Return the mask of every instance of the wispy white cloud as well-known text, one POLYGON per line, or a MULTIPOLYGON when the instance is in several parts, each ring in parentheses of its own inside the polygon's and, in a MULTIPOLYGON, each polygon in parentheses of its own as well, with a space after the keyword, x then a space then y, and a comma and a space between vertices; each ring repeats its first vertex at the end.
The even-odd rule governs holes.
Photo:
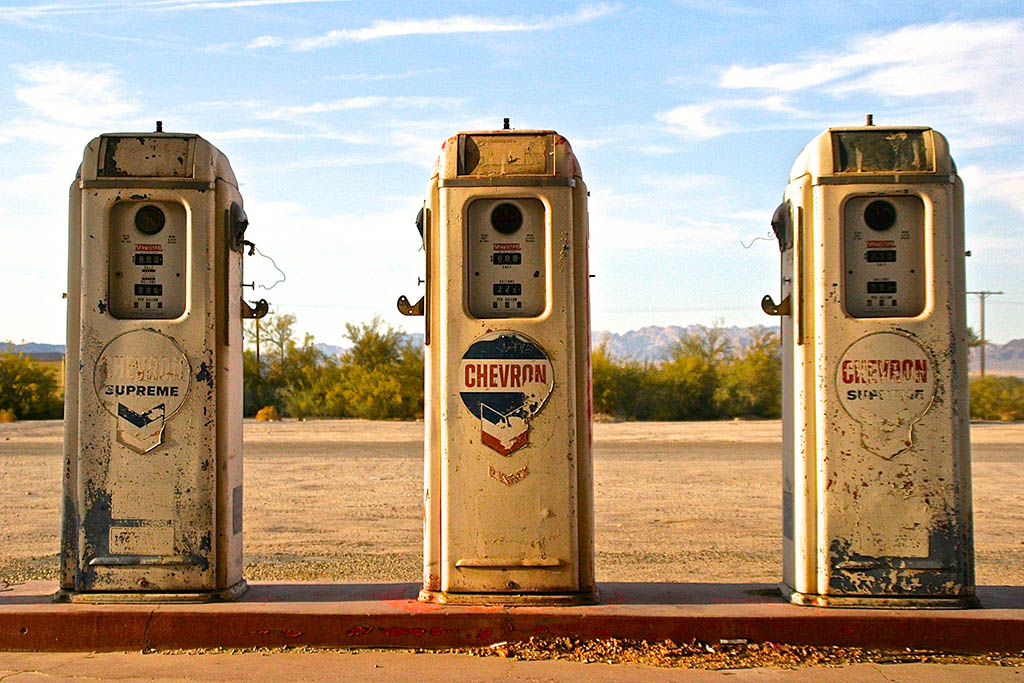
POLYGON ((422 35, 540 31, 561 29, 593 21, 616 13, 622 5, 603 2, 595 4, 582 5, 573 12, 545 17, 530 18, 514 17, 493 17, 470 15, 461 15, 431 19, 378 20, 365 27, 352 29, 334 29, 322 35, 289 40, 274 36, 265 35, 252 40, 247 47, 255 49, 288 45, 295 50, 302 51, 327 48, 343 42, 362 42, 389 38, 422 35))
POLYGON ((1024 109, 1018 105, 1024 97, 1024 20, 1009 19, 996 21, 952 21, 908 26, 886 33, 864 35, 850 41, 846 49, 839 52, 810 55, 792 61, 750 67, 734 65, 724 72, 719 85, 728 89, 756 89, 792 93, 814 89, 841 98, 853 93, 869 94, 892 101, 934 103, 961 113, 978 122, 993 124, 1024 123, 1024 109))
POLYGON ((722 15, 747 17, 768 15, 772 10, 767 6, 752 6, 746 3, 723 0, 674 0, 674 4, 679 5, 690 11, 699 11, 722 15))
MULTIPOLYGON (((963 180, 966 187, 970 188, 970 197, 971 201, 980 200, 993 200, 1007 204, 1020 213, 1024 215, 1024 170, 987 170, 976 164, 959 169, 959 173, 963 180)), ((1019 239, 1019 235, 1015 231, 1013 239, 1019 239)), ((1014 253, 1020 252, 1018 247, 1014 253)))
POLYGON ((256 37, 246 45, 250 49, 260 49, 278 47, 284 44, 284 41, 280 38, 268 35, 256 37))
POLYGON ((315 102, 310 104, 280 107, 272 109, 253 112, 258 118, 279 119, 291 119, 299 116, 334 112, 380 108, 385 106, 392 107, 409 107, 422 108, 436 106, 452 106, 463 102, 464 98, 403 96, 395 97, 373 96, 359 96, 348 98, 338 99, 327 102, 315 102))
POLYGON ((755 110, 796 115, 801 115, 786 99, 778 95, 771 95, 761 98, 751 98, 747 99, 735 98, 714 100, 695 104, 682 105, 655 115, 657 119, 668 124, 672 131, 692 139, 701 140, 717 137, 734 131, 738 125, 731 122, 724 112, 739 112, 755 110))
POLYGON ((417 78, 432 75, 441 72, 441 69, 421 69, 395 73, 382 73, 378 74, 358 73, 346 74, 342 73, 329 75, 324 78, 327 80, 331 80, 357 82, 378 82, 411 78, 417 78))
POLYGON ((92 68, 75 66, 59 63, 36 63, 13 66, 15 73, 22 83, 14 89, 16 98, 39 114, 50 120, 81 125, 87 125, 126 117, 137 112, 141 107, 112 68, 101 66, 92 68))
POLYGON ((337 2, 348 2, 352 0, 145 0, 128 3, 120 2, 51 3, 28 5, 0 5, 0 20, 28 19, 57 15, 120 13, 144 11, 185 11, 230 9, 279 5, 332 3, 337 2))

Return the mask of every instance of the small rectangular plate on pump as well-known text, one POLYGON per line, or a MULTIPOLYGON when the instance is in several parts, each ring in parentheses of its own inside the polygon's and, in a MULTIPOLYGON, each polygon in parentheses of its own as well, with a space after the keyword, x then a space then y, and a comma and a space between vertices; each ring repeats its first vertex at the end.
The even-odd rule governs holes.
POLYGON ((174 527, 170 522, 145 521, 139 524, 131 526, 111 526, 109 530, 109 548, 111 553, 126 555, 171 555, 174 551, 174 527))

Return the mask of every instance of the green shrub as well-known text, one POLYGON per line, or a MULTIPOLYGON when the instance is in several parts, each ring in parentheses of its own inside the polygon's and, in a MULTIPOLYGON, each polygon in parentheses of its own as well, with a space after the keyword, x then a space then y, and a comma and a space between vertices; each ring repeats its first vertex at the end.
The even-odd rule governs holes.
POLYGON ((1024 420, 1024 378, 1009 376, 986 376, 970 380, 970 405, 971 417, 975 419, 1010 421, 1024 420))
POLYGON ((18 419, 60 419, 63 414, 63 395, 60 389, 58 379, 50 369, 22 354, 4 350, 0 354, 0 410, 8 411, 18 419))

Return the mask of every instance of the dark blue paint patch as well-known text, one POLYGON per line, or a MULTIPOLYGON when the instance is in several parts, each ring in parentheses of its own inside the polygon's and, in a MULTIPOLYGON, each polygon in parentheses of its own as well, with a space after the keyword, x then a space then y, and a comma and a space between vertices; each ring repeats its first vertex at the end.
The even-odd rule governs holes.
POLYGON ((504 334, 492 340, 477 341, 468 348, 463 357, 468 360, 483 359, 530 359, 547 360, 548 356, 538 345, 526 339, 510 334, 504 334))
POLYGON ((107 307, 106 303, 104 301, 100 300, 98 303, 98 310, 100 314, 105 314, 107 307))
POLYGON ((118 416, 124 419, 137 428, 141 428, 155 421, 157 417, 152 417, 152 413, 158 410, 162 412, 165 408, 165 404, 161 403, 144 413, 136 413, 123 404, 118 403, 118 416))
POLYGON ((61 531, 61 589, 71 590, 75 588, 73 581, 69 586, 67 579, 74 576, 78 561, 78 544, 79 540, 78 527, 78 517, 75 502, 75 493, 69 483, 65 480, 63 496, 63 513, 61 531))
POLYGON ((966 545, 961 527, 954 522, 955 516, 947 516, 933 526, 929 535, 929 553, 927 557, 868 556, 853 552, 849 539, 832 539, 829 552, 830 572, 829 587, 837 595, 893 597, 952 597, 972 595, 974 591, 973 551, 966 545))
POLYGON ((518 409, 524 408, 525 400, 525 394, 521 392, 498 393, 470 392, 460 392, 464 404, 474 416, 483 418, 495 424, 499 423, 501 415, 506 415, 518 409), (492 410, 481 410, 481 405, 485 405, 492 410))
POLYGON ((79 590, 90 590, 95 584, 95 567, 88 564, 88 559, 109 555, 109 531, 112 524, 112 500, 110 491, 96 488, 90 480, 86 487, 82 523, 84 535, 84 546, 82 550, 83 566, 78 567, 77 582, 79 590))
POLYGON ((207 383, 210 388, 213 388, 214 379, 209 367, 206 362, 202 362, 199 371, 196 376, 197 381, 207 383))

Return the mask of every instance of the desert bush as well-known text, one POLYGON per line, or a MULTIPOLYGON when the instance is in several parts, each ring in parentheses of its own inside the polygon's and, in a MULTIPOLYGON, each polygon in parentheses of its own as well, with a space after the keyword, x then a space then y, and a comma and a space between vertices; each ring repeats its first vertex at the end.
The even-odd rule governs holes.
MULTIPOLYGON (((329 357, 314 344, 314 338, 309 334, 298 344, 293 329, 296 319, 291 315, 278 315, 264 320, 258 329, 266 350, 257 361, 255 350, 247 349, 243 358, 245 415, 252 416, 260 406, 274 406, 282 414, 293 417, 357 417, 373 419, 422 417, 423 411, 423 383, 424 359, 422 346, 406 340, 402 332, 387 325, 378 316, 367 323, 346 325, 346 336, 352 345, 339 357, 329 357)), ((250 341, 255 341, 257 328, 252 322, 246 333, 250 341)))
POLYGON ((22 354, 0 349, 0 410, 6 410, 18 419, 60 419, 63 413, 63 395, 60 389, 58 379, 49 368, 22 354))
POLYGON ((734 357, 723 362, 719 368, 719 382, 715 395, 716 410, 719 415, 725 417, 752 416, 776 418, 781 416, 781 369, 780 338, 778 334, 763 330, 754 332, 748 345, 734 357))
POLYGON ((424 360, 422 347, 404 340, 401 332, 384 323, 378 316, 369 323, 357 325, 348 324, 346 336, 353 344, 341 357, 340 367, 342 372, 341 391, 349 415, 368 419, 413 418, 423 416, 423 376, 424 360))
POLYGON ((12 423, 17 422, 18 418, 12 410, 6 409, 0 409, 0 423, 12 423))
POLYGON ((278 409, 273 405, 262 407, 255 415, 256 421, 279 421, 281 418, 278 409))
POLYGON ((633 362, 623 362, 613 359, 608 353, 605 345, 600 345, 592 354, 593 392, 594 408, 595 412, 620 418, 635 419, 650 419, 655 403, 655 397, 649 394, 652 382, 650 365, 633 362))
POLYGON ((743 349, 734 349, 718 324, 685 335, 669 349, 670 359, 659 365, 616 360, 612 358, 603 344, 593 352, 593 386, 595 411, 623 419, 646 420, 679 420, 712 419, 740 416, 778 417, 781 413, 781 361, 778 335, 766 331, 755 332, 749 344, 743 349))
POLYGON ((971 417, 977 419, 1010 421, 1024 420, 1024 378, 1009 376, 986 376, 970 380, 970 405, 971 417))

